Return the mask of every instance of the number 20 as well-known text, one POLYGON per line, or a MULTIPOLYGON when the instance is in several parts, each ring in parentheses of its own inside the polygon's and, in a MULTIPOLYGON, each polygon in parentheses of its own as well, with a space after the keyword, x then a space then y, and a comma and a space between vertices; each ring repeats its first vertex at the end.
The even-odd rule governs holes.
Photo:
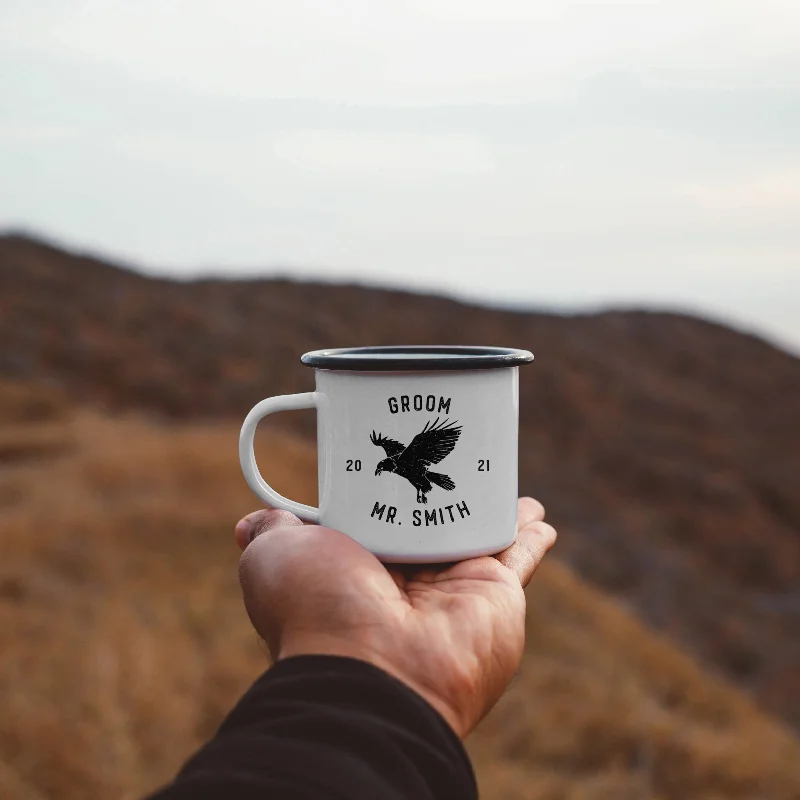
POLYGON ((478 471, 484 471, 488 472, 490 463, 488 459, 484 460, 482 459, 478 461, 478 471))
POLYGON ((362 464, 360 460, 356 459, 357 460, 348 459, 346 463, 346 471, 361 471, 362 464))

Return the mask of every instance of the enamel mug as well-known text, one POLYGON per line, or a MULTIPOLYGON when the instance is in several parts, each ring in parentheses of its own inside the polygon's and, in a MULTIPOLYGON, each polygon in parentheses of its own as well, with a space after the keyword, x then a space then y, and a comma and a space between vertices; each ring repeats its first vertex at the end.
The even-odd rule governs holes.
POLYGON ((270 507, 288 510, 304 520, 343 531, 386 562, 437 562, 454 561, 499 552, 511 544, 516 536, 518 483, 518 368, 534 358, 529 351, 495 347, 447 346, 411 346, 407 347, 367 347, 313 351, 302 356, 302 362, 315 369, 315 392, 272 397, 257 404, 246 417, 241 431, 239 449, 241 467, 250 489, 270 507), (257 424, 270 413, 305 408, 317 409, 319 509, 284 498, 265 482, 256 463, 253 445, 257 424))

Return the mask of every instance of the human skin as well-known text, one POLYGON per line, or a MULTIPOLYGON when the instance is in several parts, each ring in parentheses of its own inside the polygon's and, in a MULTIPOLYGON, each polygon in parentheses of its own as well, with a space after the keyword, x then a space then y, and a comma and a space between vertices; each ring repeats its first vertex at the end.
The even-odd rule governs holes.
POLYGON ((371 553, 345 534, 321 526, 307 525, 289 512, 268 509, 254 512, 236 524, 235 536, 242 553, 239 572, 246 610, 258 634, 264 639, 274 660, 305 654, 322 654, 352 657, 374 664, 415 690, 438 711, 463 740, 499 699, 518 668, 524 648, 526 600, 523 590, 556 538, 556 531, 544 521, 544 507, 528 497, 519 499, 518 531, 515 543, 498 555, 471 559, 453 564, 414 566, 384 565, 371 553))

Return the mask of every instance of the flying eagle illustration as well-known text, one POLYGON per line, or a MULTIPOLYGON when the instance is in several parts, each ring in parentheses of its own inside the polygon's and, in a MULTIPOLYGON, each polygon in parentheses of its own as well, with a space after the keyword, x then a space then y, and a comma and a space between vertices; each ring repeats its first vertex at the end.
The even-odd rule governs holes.
POLYGON ((451 423, 447 420, 440 424, 438 417, 435 422, 426 424, 422 432, 418 433, 407 447, 397 441, 372 432, 370 439, 373 444, 383 448, 387 457, 379 462, 375 472, 376 476, 384 472, 392 472, 407 479, 417 489, 417 503, 427 504, 426 495, 430 492, 434 484, 448 491, 455 489, 455 484, 449 476, 428 470, 429 465, 438 463, 450 454, 459 438, 462 428, 455 422, 451 423))

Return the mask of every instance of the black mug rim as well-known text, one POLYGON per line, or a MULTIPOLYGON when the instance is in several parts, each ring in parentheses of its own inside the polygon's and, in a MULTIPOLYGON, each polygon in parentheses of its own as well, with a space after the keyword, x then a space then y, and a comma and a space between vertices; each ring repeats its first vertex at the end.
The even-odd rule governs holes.
POLYGON ((530 351, 504 347, 457 345, 402 345, 398 346, 372 346, 326 349, 307 352, 300 358, 303 364, 317 369, 355 371, 464 370, 507 368, 518 366, 532 362, 534 357, 530 351))

